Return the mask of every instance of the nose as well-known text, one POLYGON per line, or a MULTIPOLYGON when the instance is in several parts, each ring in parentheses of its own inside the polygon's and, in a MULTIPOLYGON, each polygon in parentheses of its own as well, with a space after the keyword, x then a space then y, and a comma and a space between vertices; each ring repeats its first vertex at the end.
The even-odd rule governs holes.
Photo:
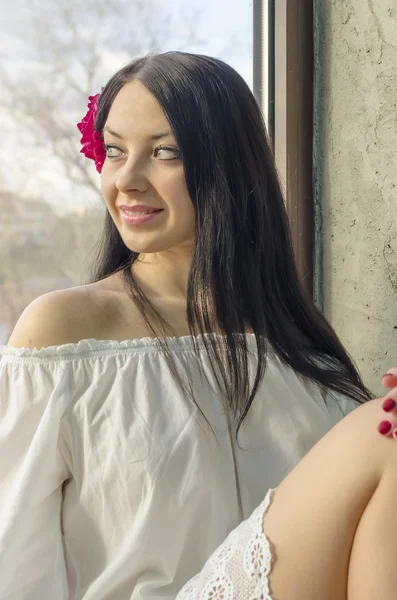
POLYGON ((138 159, 134 159, 131 157, 123 166, 117 176, 116 182, 116 186, 121 193, 125 194, 136 191, 143 192, 147 190, 149 186, 149 183, 145 171, 144 166, 138 159))

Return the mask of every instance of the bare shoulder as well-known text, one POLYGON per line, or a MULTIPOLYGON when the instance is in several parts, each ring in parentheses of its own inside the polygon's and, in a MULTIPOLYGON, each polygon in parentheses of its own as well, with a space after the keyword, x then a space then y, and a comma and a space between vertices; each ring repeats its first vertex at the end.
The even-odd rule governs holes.
POLYGON ((93 320, 93 313, 90 309, 90 298, 91 294, 77 287, 47 293, 37 298, 27 306, 21 315, 7 344, 14 347, 39 348, 76 342, 84 338, 89 330, 93 320))
MULTIPOLYGON (((7 344, 14 347, 39 348, 78 342, 83 339, 118 339, 121 329, 125 328, 123 309, 126 302, 122 294, 107 281, 79 286, 47 293, 39 297, 29 304, 20 317, 7 344)), ((131 313, 135 313, 134 307, 130 300, 130 307, 131 313)))

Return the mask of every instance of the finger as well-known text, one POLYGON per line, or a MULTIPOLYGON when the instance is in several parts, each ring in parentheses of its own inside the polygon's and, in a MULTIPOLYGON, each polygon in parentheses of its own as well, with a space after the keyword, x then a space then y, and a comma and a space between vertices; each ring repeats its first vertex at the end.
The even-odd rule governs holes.
POLYGON ((378 430, 383 436, 388 437, 393 437, 397 440, 397 387, 394 387, 385 397, 382 402, 382 419, 378 425, 378 430))
POLYGON ((378 423, 378 431, 382 436, 387 437, 392 437, 397 438, 397 416, 389 413, 378 423))
POLYGON ((391 368, 387 373, 382 376, 381 381, 383 386, 388 388, 392 388, 396 386, 397 384, 397 368, 391 368))
POLYGON ((393 437, 397 437, 397 401, 392 398, 387 397, 382 403, 383 415, 383 420, 379 423, 378 428, 379 433, 386 436, 393 437))

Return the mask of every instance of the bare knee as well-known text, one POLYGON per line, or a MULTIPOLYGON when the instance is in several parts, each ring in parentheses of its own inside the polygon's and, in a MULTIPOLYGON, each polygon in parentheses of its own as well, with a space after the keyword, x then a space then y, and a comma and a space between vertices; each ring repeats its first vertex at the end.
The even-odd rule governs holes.
POLYGON ((348 416, 321 440, 288 476, 276 491, 273 504, 264 519, 263 527, 274 548, 275 560, 270 580, 275 598, 292 600, 305 599, 310 600, 378 599, 387 600, 396 597, 397 587, 395 561, 397 554, 397 513, 392 506, 397 494, 397 445, 394 440, 383 439, 376 430, 377 421, 381 415, 381 401, 372 401, 348 416), (371 588, 381 578, 386 579, 393 563, 395 572, 380 594, 368 595, 371 588), (376 546, 379 557, 374 570, 373 551, 376 546), (381 553, 379 547, 387 534, 389 538, 381 553))

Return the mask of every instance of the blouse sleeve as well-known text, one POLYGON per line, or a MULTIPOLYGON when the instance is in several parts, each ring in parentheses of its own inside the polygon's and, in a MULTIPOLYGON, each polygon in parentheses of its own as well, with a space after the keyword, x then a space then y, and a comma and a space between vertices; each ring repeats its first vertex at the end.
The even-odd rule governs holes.
POLYGON ((68 364, 51 361, 47 361, 15 355, 6 347, 0 347, 0 600, 42 600, 46 598, 66 600, 68 596, 62 539, 61 512, 63 482, 69 478, 69 472, 61 453, 62 421, 70 395, 68 364))

